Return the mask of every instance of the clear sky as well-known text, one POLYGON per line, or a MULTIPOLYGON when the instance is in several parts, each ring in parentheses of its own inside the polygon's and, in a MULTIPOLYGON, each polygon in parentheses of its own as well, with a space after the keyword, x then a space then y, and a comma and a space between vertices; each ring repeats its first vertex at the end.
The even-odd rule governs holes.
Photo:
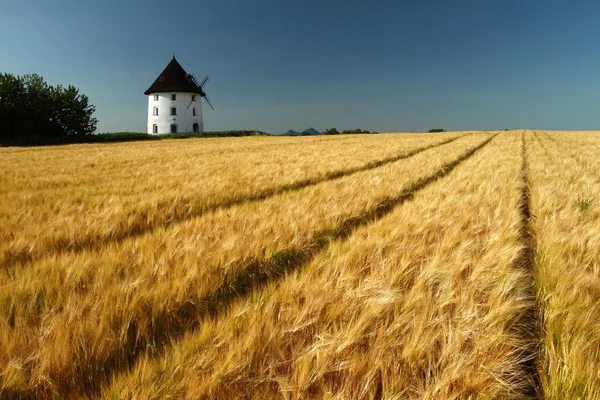
POLYGON ((206 130, 258 129, 273 133, 316 127, 359 128, 381 131, 419 131, 440 127, 448 130, 522 128, 555 129, 600 129, 600 1, 507 0, 365 1, 341 0, 192 0, 170 1, 0 0, 0 72, 41 74, 51 84, 72 84, 80 88, 97 108, 98 132, 146 131, 147 98, 143 94, 175 54, 184 68, 201 78, 207 74, 212 78, 206 89, 216 110, 203 107, 206 130))

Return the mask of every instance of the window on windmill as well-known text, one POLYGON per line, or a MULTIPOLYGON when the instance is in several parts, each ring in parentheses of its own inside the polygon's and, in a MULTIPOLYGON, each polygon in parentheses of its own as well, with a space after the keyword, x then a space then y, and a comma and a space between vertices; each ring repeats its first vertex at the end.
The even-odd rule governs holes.
POLYGON ((154 134, 158 133, 158 127, 155 123, 153 126, 153 132, 154 134))
POLYGON ((171 97, 172 101, 175 101, 176 99, 176 94, 172 94, 171 97))
POLYGON ((154 96, 154 101, 158 101, 159 99, 159 97, 156 93, 154 96))
POLYGON ((196 109, 194 108, 192 109, 193 115, 194 116, 196 116, 196 109))
POLYGON ((196 95, 194 94, 192 94, 192 101, 191 99, 192 102, 196 100, 196 95))
POLYGON ((158 116, 159 115, 158 112, 158 107, 154 107, 153 110, 153 114, 154 116, 158 116))
POLYGON ((177 109, 176 107, 172 107, 171 110, 171 115, 173 116, 177 115, 177 109))

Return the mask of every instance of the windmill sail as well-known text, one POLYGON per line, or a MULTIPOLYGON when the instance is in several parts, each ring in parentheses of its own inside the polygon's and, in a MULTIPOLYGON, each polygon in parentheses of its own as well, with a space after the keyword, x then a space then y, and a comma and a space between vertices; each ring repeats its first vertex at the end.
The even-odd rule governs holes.
POLYGON ((212 109, 214 110, 214 108, 211 103, 210 100, 206 94, 205 94, 204 98, 205 100, 211 108, 212 109))

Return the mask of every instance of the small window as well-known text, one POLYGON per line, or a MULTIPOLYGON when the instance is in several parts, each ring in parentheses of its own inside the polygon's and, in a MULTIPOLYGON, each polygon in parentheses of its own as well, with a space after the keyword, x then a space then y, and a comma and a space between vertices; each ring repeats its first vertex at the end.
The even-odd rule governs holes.
POLYGON ((176 99, 176 94, 172 94, 171 98, 174 102, 176 99))
POLYGON ((194 94, 192 94, 192 102, 196 101, 196 95, 194 94))
POLYGON ((159 95, 155 94, 154 97, 154 101, 158 101, 159 99, 159 95))
POLYGON ((154 116, 158 116, 159 115, 158 112, 158 107, 154 107, 153 110, 153 114, 154 116))
POLYGON ((171 124, 170 129, 170 133, 177 133, 177 124, 171 124))
POLYGON ((155 123, 153 126, 153 133, 156 134, 158 133, 158 127, 155 123))
POLYGON ((176 107, 172 107, 171 110, 171 114, 172 116, 176 116, 177 114, 177 109, 176 107))
POLYGON ((193 115, 194 116, 196 116, 196 109, 194 108, 192 109, 193 115))

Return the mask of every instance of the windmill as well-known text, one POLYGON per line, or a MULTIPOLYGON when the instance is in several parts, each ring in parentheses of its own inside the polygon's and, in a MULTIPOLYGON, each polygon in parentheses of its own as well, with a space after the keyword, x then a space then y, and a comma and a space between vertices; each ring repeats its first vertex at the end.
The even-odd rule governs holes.
MULTIPOLYGON (((204 90, 204 86, 208 83, 210 79, 208 75, 205 76, 201 83, 199 83, 195 75, 193 74, 189 74, 191 75, 188 75, 190 79, 194 84, 200 88, 200 96, 205 98, 204 99, 211 108, 213 110, 215 109, 212 105, 208 96, 204 90)), ((188 109, 197 96, 193 95, 192 94, 192 99, 188 105, 188 109)))
POLYGON ((207 75, 200 83, 193 74, 188 74, 174 57, 150 87, 144 93, 148 98, 148 114, 147 133, 152 134, 170 134, 188 131, 202 133, 204 128, 201 103, 197 96, 204 97, 210 108, 215 110, 205 91, 205 87, 209 80, 207 75), (194 109, 190 110, 191 103, 195 104, 194 109), (178 113, 178 109, 185 112, 178 113))

